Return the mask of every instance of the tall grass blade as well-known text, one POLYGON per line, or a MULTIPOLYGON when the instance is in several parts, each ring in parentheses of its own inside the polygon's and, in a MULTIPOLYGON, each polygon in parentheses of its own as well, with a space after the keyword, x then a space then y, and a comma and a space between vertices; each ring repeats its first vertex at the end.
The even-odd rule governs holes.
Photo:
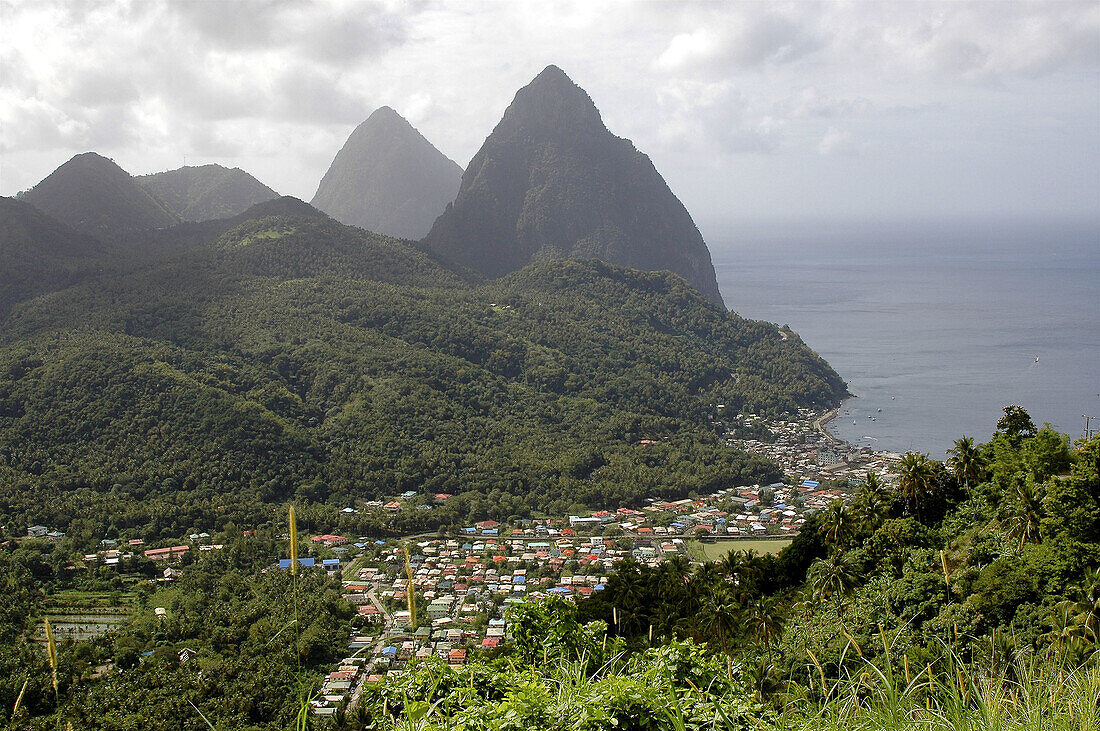
POLYGON ((48 659, 51 671, 51 679, 56 701, 58 693, 58 679, 57 675, 58 661, 55 640, 48 617, 44 621, 47 644, 48 659))
POLYGON ((292 575, 296 575, 298 563, 298 538, 294 508, 290 505, 288 518, 289 526, 290 560, 290 567, 292 575))
POLYGON ((24 681, 24 682, 17 696, 12 712, 13 718, 17 713, 20 707, 29 679, 24 681))

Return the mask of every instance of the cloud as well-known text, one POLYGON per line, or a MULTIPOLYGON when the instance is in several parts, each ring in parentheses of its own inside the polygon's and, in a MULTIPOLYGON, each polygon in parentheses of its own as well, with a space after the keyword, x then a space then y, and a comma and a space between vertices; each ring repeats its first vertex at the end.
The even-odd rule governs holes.
POLYGON ((709 20, 706 24, 692 31, 675 35, 654 63, 656 69, 667 72, 686 71, 721 73, 733 68, 785 63, 799 58, 817 49, 821 44, 804 23, 765 9, 762 5, 743 6, 709 20))
POLYGON ((850 134, 835 127, 830 127, 824 136, 819 142, 816 149, 819 154, 824 156, 835 155, 855 156, 859 153, 853 142, 850 134))
POLYGON ((211 48, 235 52, 285 50, 299 58, 328 63, 345 63, 379 55, 406 39, 409 4, 379 0, 352 2, 316 0, 305 2, 298 0, 237 0, 231 1, 169 3, 165 6, 178 20, 180 28, 211 48))
POLYGON ((671 82, 664 85, 659 92, 658 101, 662 114, 660 133, 664 143, 669 146, 697 151, 716 150, 725 154, 748 153, 770 153, 775 151, 783 123, 774 118, 757 114, 748 98, 738 88, 727 82, 671 82))
POLYGON ((892 3, 828 6, 819 23, 824 35, 830 38, 829 63, 878 66, 881 72, 918 76, 949 77, 981 81, 1009 77, 1039 77, 1074 68, 1095 68, 1100 65, 1100 4, 1087 2, 1013 3, 892 3))
POLYGON ((62 111, 45 101, 31 98, 21 98, 8 92, 0 92, 0 152, 7 153, 37 149, 78 148, 86 146, 89 128, 87 124, 71 119, 62 111))
POLYGON ((142 171, 180 164, 182 157, 227 157, 280 190, 307 197, 351 129, 376 107, 388 103, 410 119, 433 144, 461 163, 476 152, 515 92, 549 62, 558 64, 592 95, 612 132, 631 138, 678 188, 706 191, 730 185, 748 169, 759 204, 816 186, 797 177, 836 172, 833 155, 889 156, 891 170, 922 170, 938 159, 1051 171, 1044 181, 1047 199, 1096 200, 1097 142, 1094 93, 1100 82, 1100 6, 1093 0, 1078 2, 810 2, 775 0, 766 3, 575 0, 551 3, 519 3, 479 0, 0 0, 0 145, 4 193, 27 187, 76 152, 95 148, 142 171), (1080 171, 1072 186, 1057 177, 1070 168, 1080 171))
POLYGON ((275 117, 294 122, 341 123, 362 121, 370 112, 372 108, 362 97, 347 90, 338 77, 315 67, 294 67, 288 69, 274 82, 269 99, 270 113, 275 117))

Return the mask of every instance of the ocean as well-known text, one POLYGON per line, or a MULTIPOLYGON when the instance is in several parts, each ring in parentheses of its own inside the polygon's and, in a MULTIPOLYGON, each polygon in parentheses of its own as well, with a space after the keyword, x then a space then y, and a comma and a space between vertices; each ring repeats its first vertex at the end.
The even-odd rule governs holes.
POLYGON ((1100 221, 923 220, 881 222, 760 222, 704 229, 727 307, 746 317, 789 325, 845 379, 854 398, 846 400, 829 431, 848 442, 899 452, 914 450, 940 460, 962 434, 987 442, 1006 404, 1024 406, 1038 426, 1046 422, 1075 440, 1082 436, 1086 415, 1095 417, 1090 428, 1100 431, 1100 221))

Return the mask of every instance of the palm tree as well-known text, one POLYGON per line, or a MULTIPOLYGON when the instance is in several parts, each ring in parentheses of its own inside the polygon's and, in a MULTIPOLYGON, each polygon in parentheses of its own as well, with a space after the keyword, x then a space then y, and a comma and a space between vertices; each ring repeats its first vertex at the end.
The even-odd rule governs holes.
POLYGON ((833 548, 841 547, 846 544, 853 533, 855 528, 855 522, 853 514, 841 500, 836 500, 831 504, 822 517, 825 541, 833 548))
POLYGON ((808 572, 808 578, 815 600, 827 600, 847 596, 855 589, 857 579, 855 568, 850 558, 841 554, 834 554, 830 557, 816 560, 808 572))
POLYGON ((965 489, 968 493, 971 482, 980 480, 985 468, 985 460, 979 449, 975 446, 973 437, 964 436, 956 440, 953 448, 948 450, 948 454, 952 455, 948 463, 957 480, 963 483, 965 489))
POLYGON ((730 598, 724 591, 716 591, 707 596, 703 603, 699 625, 702 631, 716 635, 719 646, 723 651, 728 651, 730 639, 742 625, 742 619, 741 606, 730 598))
POLYGON ((682 588, 691 572, 690 562, 680 553, 660 563, 660 587, 663 592, 672 593, 678 589, 682 588))
POLYGON ((781 637, 784 623, 778 600, 772 597, 762 597, 753 603, 748 614, 749 624, 757 640, 763 642, 769 657, 771 656, 772 644, 781 637))
POLYGON ((1065 662, 1071 665, 1076 665, 1086 656, 1091 653, 1092 642, 1077 619, 1072 601, 1066 600, 1057 604, 1052 619, 1052 630, 1040 636, 1040 640, 1048 643, 1047 652, 1051 655, 1060 654, 1065 662))
POLYGON ((932 495, 935 486, 932 462, 926 454, 907 452, 900 461, 899 484, 901 495, 907 506, 920 520, 920 508, 927 498, 932 495))
POLYGON ((888 515, 892 500, 887 488, 880 483, 874 472, 867 472, 860 486, 860 490, 857 496, 856 513, 866 529, 871 532, 880 527, 888 515))
POLYGON ((737 586, 743 598, 754 593, 763 575, 763 571, 760 563, 761 555, 751 548, 746 550, 738 550, 730 553, 736 556, 736 567, 732 575, 737 586))
POLYGON ((739 552, 731 550, 720 559, 719 564, 722 571, 731 582, 737 576, 741 563, 739 552))
POLYGON ((1071 598, 1064 603, 1072 613, 1074 625, 1078 627, 1080 636, 1087 642, 1095 644, 1100 641, 1100 568, 1086 569, 1082 582, 1069 588, 1071 598))
POLYGON ((1014 499, 1009 505, 1008 532, 1011 537, 1019 538, 1021 551, 1024 543, 1041 539, 1041 522, 1043 515, 1043 487, 1028 479, 1016 485, 1014 499))

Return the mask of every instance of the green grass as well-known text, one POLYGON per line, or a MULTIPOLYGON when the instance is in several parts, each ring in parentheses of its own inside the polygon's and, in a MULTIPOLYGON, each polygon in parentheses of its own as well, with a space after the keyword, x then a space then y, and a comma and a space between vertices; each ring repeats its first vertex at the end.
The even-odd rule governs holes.
POLYGON ((776 554, 792 542, 788 537, 781 539, 771 539, 719 540, 712 543, 703 543, 695 540, 687 541, 686 545, 693 558, 700 561, 714 561, 722 558, 732 550, 752 550, 760 554, 776 554))
POLYGON ((965 662, 949 651, 942 660, 940 670, 934 674, 928 666, 902 671, 890 657, 876 663, 867 661, 838 680, 811 687, 812 701, 805 693, 795 694, 785 708, 778 727, 790 731, 849 731, 891 731, 895 729, 970 731, 1083 731, 1100 728, 1100 664, 1071 669, 1033 656, 1019 656, 996 670, 965 662))
POLYGON ((66 589, 51 593, 45 599, 46 609, 69 609, 76 608, 87 609, 112 608, 116 607, 127 609, 136 602, 136 592, 125 590, 93 591, 86 591, 71 589, 66 589))

